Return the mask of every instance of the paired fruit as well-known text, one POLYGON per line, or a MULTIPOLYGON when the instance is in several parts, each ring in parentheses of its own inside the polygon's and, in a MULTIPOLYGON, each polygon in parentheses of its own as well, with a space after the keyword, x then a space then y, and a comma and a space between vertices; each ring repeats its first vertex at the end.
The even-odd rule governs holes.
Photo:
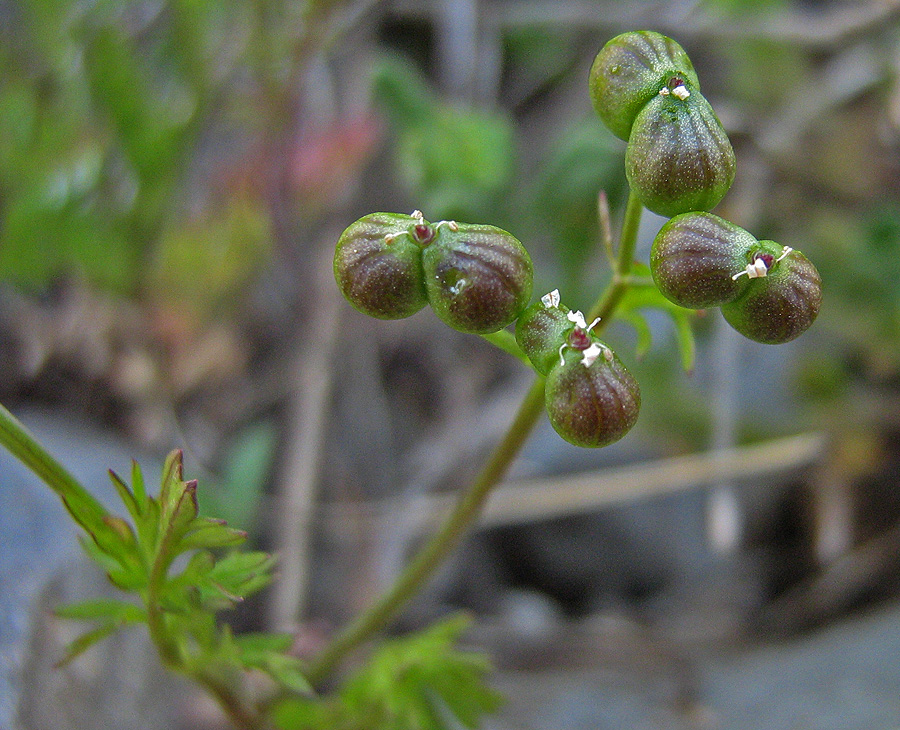
POLYGON ((675 216, 661 228, 653 243, 650 259, 651 274, 660 292, 675 304, 689 308, 721 307, 723 315, 731 326, 749 339, 770 344, 784 343, 796 338, 812 324, 818 314, 822 299, 822 283, 816 268, 802 253, 768 240, 758 241, 747 231, 710 213, 698 212, 675 216))
POLYGON ((431 224, 417 211, 409 216, 390 213, 377 213, 365 216, 347 228, 338 241, 334 261, 335 278, 344 296, 358 310, 371 316, 388 319, 408 317, 428 303, 440 319, 453 328, 464 332, 484 334, 497 331, 514 321, 531 297, 533 272, 530 257, 521 243, 509 233, 493 226, 464 224, 448 221, 431 224))
POLYGON ((668 217, 690 211, 709 210, 720 202, 736 176, 734 151, 718 118, 700 91, 697 75, 685 51, 672 39, 651 31, 622 33, 608 42, 595 59, 589 79, 592 100, 601 119, 614 134, 628 141, 626 152, 626 174, 632 190, 649 210, 668 217))
POLYGON ((516 339, 538 372, 546 376, 545 391, 545 406, 551 424, 560 436, 571 443, 584 447, 601 447, 619 440, 634 426, 640 410, 640 390, 637 382, 610 348, 590 333, 596 322, 588 324, 581 312, 569 310, 560 304, 558 291, 553 291, 526 310, 517 322, 516 339))

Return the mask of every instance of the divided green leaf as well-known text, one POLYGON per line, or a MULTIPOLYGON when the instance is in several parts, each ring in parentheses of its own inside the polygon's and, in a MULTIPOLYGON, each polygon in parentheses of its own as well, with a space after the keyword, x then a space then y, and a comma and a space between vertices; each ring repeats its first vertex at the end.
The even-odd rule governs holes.
POLYGON ((135 501, 140 513, 143 514, 147 508, 147 495, 142 472, 140 466, 136 461, 132 461, 132 481, 131 488, 133 491, 135 501))
POLYGON ((140 519, 142 510, 134 494, 124 481, 113 471, 109 470, 109 476, 119 496, 129 513, 136 522, 140 519))
POLYGON ((223 521, 210 518, 199 518, 194 520, 189 530, 181 540, 179 544, 179 550, 184 551, 195 549, 208 549, 237 546, 245 541, 248 533, 230 527, 223 521))
POLYGON ((99 626, 80 635, 68 644, 56 666, 61 667, 66 665, 97 643, 125 625, 146 622, 146 612, 136 605, 114 600, 90 600, 59 607, 53 611, 59 618, 81 620, 103 620, 99 626))
POLYGON ((272 678, 286 689, 297 694, 313 695, 313 689, 304 673, 304 664, 300 659, 280 653, 268 652, 264 656, 264 660, 260 668, 264 669, 272 678))
POLYGON ((234 552, 217 561, 214 567, 208 575, 209 583, 222 594, 234 601, 238 601, 260 590, 268 584, 272 578, 271 571, 275 563, 275 558, 264 552, 255 551, 251 552, 234 552))
POLYGON ((490 670, 490 662, 480 653, 458 649, 456 645, 469 622, 465 616, 453 616, 418 633, 385 642, 356 674, 350 677, 335 699, 315 700, 294 698, 279 705, 274 716, 280 727, 292 730, 326 727, 338 730, 360 730, 377 727, 381 730, 447 730, 460 727, 475 728, 485 714, 495 711, 501 703, 501 697, 484 683, 485 676, 490 670))
POLYGON ((89 631, 83 634, 68 644, 61 659, 54 665, 58 668, 64 667, 91 647, 103 639, 115 632, 122 625, 118 622, 111 622, 103 624, 97 628, 89 631))

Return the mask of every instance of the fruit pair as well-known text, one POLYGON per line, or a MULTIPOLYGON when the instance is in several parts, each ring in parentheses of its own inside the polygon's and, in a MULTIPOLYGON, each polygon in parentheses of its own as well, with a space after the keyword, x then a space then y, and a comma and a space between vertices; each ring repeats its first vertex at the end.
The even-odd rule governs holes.
POLYGON ((590 333, 596 322, 588 324, 581 312, 569 310, 560 304, 558 291, 554 290, 525 310, 518 320, 515 338, 538 372, 545 376, 545 405, 550 422, 560 436, 571 443, 584 447, 601 447, 620 440, 636 423, 640 406, 640 390, 637 382, 610 348, 590 333))
POLYGON ((626 140, 626 176, 633 191, 649 210, 668 217, 693 210, 711 210, 731 187, 735 173, 735 155, 729 140, 712 108, 699 91, 699 81, 688 55, 674 40, 653 31, 636 31, 622 34, 609 41, 596 57, 590 72, 590 90, 594 107, 605 124, 617 136, 626 140))
POLYGON ((433 224, 426 221, 419 211, 410 214, 376 213, 365 216, 349 226, 339 238, 334 259, 334 273, 340 289, 349 302, 358 310, 373 317, 391 319, 408 317, 429 303, 440 319, 453 328, 465 332, 483 334, 497 331, 514 321, 530 299, 533 275, 532 263, 526 250, 514 236, 496 227, 443 221, 433 224))
POLYGON ((822 283, 816 268, 802 253, 768 240, 759 241, 745 230, 711 213, 693 212, 674 217, 663 226, 655 238, 651 251, 650 266, 654 282, 664 296, 678 305, 690 308, 720 307, 727 322, 745 337, 762 343, 779 344, 795 339, 809 327, 817 316, 822 301, 822 283))

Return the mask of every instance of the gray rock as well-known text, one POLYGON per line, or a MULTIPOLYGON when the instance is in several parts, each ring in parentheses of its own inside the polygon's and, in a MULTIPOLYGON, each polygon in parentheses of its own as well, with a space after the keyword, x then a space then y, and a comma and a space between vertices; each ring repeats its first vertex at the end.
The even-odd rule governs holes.
MULTIPOLYGON (((68 569, 82 557, 77 540, 78 531, 55 494, 5 450, 0 449, 0 601, 0 728, 12 727, 16 701, 22 692, 21 671, 26 658, 26 645, 31 619, 31 610, 39 593, 51 578, 68 569)), ((33 411, 16 414, 55 458, 63 464, 85 487, 117 513, 123 511, 107 474, 109 467, 124 476, 130 474, 131 460, 134 456, 129 446, 69 415, 33 411)), ((152 484, 160 470, 160 464, 144 464, 145 475, 152 484)))
POLYGON ((116 632, 63 667, 56 666, 68 643, 90 627, 86 623, 57 619, 52 612, 55 607, 72 601, 115 596, 117 592, 94 565, 81 561, 70 566, 54 577, 41 592, 31 611, 31 625, 22 663, 21 680, 16 720, 23 730, 169 730, 184 725, 183 716, 187 710, 190 687, 187 682, 163 668, 143 626, 136 626, 116 632))
POLYGON ((636 634, 630 649, 624 652, 620 638, 616 644, 598 642, 594 665, 535 672, 499 672, 494 685, 509 699, 503 710, 485 726, 491 730, 735 730, 897 730, 900 721, 900 603, 845 620, 811 634, 776 644, 711 651, 693 657, 689 649, 660 652, 658 643, 646 643, 646 635, 636 634))

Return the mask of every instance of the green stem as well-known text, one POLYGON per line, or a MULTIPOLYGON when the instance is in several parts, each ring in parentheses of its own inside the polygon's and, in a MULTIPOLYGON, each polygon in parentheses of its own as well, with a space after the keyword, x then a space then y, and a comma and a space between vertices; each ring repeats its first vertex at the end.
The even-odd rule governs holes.
POLYGON ((440 528, 415 557, 384 596, 341 632, 310 666, 307 675, 312 683, 320 682, 343 657, 373 634, 383 629, 406 602, 413 597, 477 518, 491 490, 501 479, 536 423, 542 411, 544 400, 544 379, 538 376, 525 396, 509 429, 474 482, 461 496, 455 507, 440 528))
POLYGON ((68 471, 45 450, 23 424, 4 407, 0 404, 0 443, 52 489, 56 492, 75 521, 92 535, 107 528, 103 518, 109 517, 107 511, 68 471))
MULTIPOLYGON (((440 527, 383 596, 337 635, 308 668, 307 677, 314 684, 321 682, 343 658, 373 635, 384 629, 396 614, 420 589, 479 516, 482 507, 494 486, 501 480, 513 460, 521 449, 543 410, 544 398, 544 379, 538 376, 525 396, 510 427, 491 455, 486 465, 467 490, 462 493, 456 505, 440 527)), ((631 284, 630 277, 640 220, 643 208, 634 194, 629 195, 613 279, 591 310, 590 318, 604 317, 596 328, 602 331, 610 322, 618 304, 631 284)))
POLYGON ((269 730, 270 724, 257 713, 249 710, 236 694, 226 685, 216 678, 202 673, 196 673, 188 675, 207 690, 216 700, 235 726, 244 730, 269 730))
POLYGON ((177 644, 168 630, 161 601, 167 572, 168 561, 164 550, 166 541, 164 540, 158 549, 149 574, 146 593, 146 603, 149 633, 152 641, 156 647, 163 664, 172 669, 187 673, 182 656, 178 650, 177 644))

